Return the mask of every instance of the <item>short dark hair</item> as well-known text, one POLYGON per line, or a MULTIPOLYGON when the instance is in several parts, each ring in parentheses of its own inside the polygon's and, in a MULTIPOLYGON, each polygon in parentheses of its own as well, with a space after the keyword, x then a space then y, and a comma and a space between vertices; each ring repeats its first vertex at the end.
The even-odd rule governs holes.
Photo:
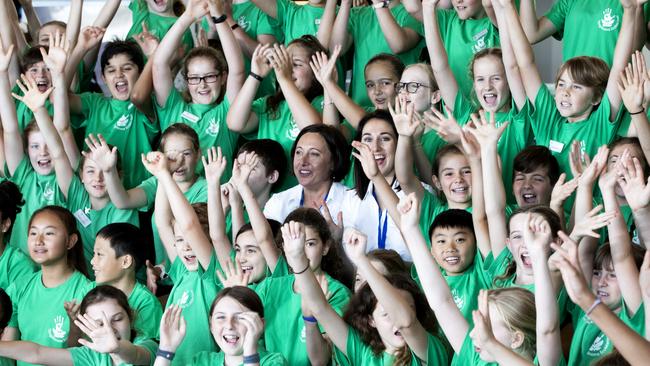
POLYGON ((140 48, 134 40, 115 40, 108 43, 107 44, 101 56, 100 63, 102 75, 104 74, 105 68, 113 57, 124 53, 138 68, 139 72, 142 72, 144 65, 144 56, 140 48))
POLYGON ((384 53, 380 53, 371 58, 366 64, 364 68, 364 75, 370 65, 382 62, 387 63, 390 67, 392 72, 396 75, 397 79, 399 79, 404 71, 405 67, 404 62, 396 56, 392 54, 384 53))
POLYGON ((13 310, 12 303, 9 297, 6 292, 2 289, 0 289, 0 331, 4 330, 7 326, 13 314, 13 310))
POLYGON ((96 237, 105 239, 109 241, 111 248, 115 251, 116 259, 125 255, 132 256, 134 263, 134 271, 137 271, 142 265, 144 261, 144 254, 140 248, 144 247, 145 237, 139 228, 129 223, 112 223, 105 226, 97 233, 96 237))
POLYGON ((522 173, 530 173, 537 169, 546 168, 551 185, 555 184, 559 178, 560 170, 558 162, 549 149, 544 146, 536 145, 526 147, 515 156, 513 164, 513 173, 521 172, 522 173))
POLYGON ((49 47, 43 46, 33 46, 25 51, 20 59, 20 69, 21 73, 26 73, 28 69, 36 63, 43 62, 43 58, 41 53, 41 49, 43 49, 47 52, 49 47))
POLYGON ((12 222, 7 233, 10 233, 16 218, 17 214, 21 212, 22 207, 25 203, 23 196, 16 184, 11 181, 0 182, 0 222, 8 219, 12 222))
POLYGON ((428 234, 431 239, 436 228, 452 228, 467 229, 474 235, 474 229, 472 217, 472 214, 463 209, 448 209, 437 215, 430 227, 428 234))
POLYGON ((182 123, 174 123, 165 129, 162 134, 160 140, 159 148, 161 152, 165 144, 170 135, 179 135, 187 137, 190 141, 194 150, 200 153, 200 142, 199 137, 196 131, 191 127, 186 124, 182 123))
POLYGON ((301 137, 308 133, 314 133, 320 135, 324 140, 331 155, 333 168, 332 170, 331 177, 333 181, 337 182, 343 179, 348 173, 350 165, 350 147, 342 133, 334 127, 322 124, 318 124, 308 126, 302 129, 298 135, 291 149, 292 160, 301 137))
POLYGON ((283 179, 286 174, 287 168, 287 162, 282 145, 277 141, 269 139, 259 139, 246 142, 240 147, 237 153, 237 156, 246 152, 254 152, 259 158, 262 164, 266 169, 268 174, 270 174, 274 171, 278 171, 278 180, 271 186, 274 188, 281 185, 283 179))
POLYGON ((262 320, 264 317, 264 307, 260 298, 256 292, 245 286, 234 286, 232 287, 226 287, 219 292, 213 301, 209 310, 209 319, 211 319, 215 308, 218 302, 225 297, 231 297, 245 307, 258 314, 262 320))

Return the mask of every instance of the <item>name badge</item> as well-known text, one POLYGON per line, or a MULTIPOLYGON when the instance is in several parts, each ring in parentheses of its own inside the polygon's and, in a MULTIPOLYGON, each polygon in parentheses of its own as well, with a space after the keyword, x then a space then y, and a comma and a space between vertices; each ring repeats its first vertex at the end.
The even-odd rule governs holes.
POLYGON ((560 142, 554 140, 550 140, 549 145, 549 150, 553 151, 551 152, 561 153, 564 147, 564 144, 560 142))
POLYGON ((86 214, 83 210, 80 209, 76 211, 73 214, 75 217, 81 224, 84 228, 88 227, 92 222, 91 220, 86 214))
POLYGON ((181 118, 183 118, 193 123, 197 123, 199 121, 199 117, 187 111, 185 111, 181 114, 181 118))

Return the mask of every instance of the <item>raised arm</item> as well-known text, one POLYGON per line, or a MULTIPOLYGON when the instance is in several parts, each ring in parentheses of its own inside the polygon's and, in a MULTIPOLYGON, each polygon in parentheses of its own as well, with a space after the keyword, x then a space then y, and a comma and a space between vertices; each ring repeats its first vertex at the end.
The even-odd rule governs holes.
MULTIPOLYGON (((66 63, 65 76, 66 84, 69 88, 72 83, 74 76, 81 61, 89 53, 89 51, 98 49, 98 47, 105 33, 105 29, 100 27, 90 26, 92 27, 84 27, 79 35, 79 38, 74 48, 70 53, 67 64, 66 63)), ((78 114, 81 113, 81 107, 79 97, 75 95, 76 103, 70 103, 71 111, 78 114)), ((96 63, 86 61, 85 63, 88 68, 86 71, 91 72, 89 68, 96 63)))
POLYGON ((176 183, 173 179, 169 170, 167 157, 161 152, 149 152, 146 157, 142 155, 142 162, 146 169, 158 179, 158 183, 162 186, 168 199, 174 219, 185 239, 195 253, 198 261, 203 269, 207 269, 210 263, 213 249, 210 241, 204 232, 195 211, 185 197, 176 183))
MULTIPOLYGON (((226 120, 228 128, 234 132, 243 133, 251 132, 257 129, 259 121, 257 114, 251 110, 251 108, 261 81, 253 76, 248 76, 240 91, 234 99, 229 109, 226 120)), ((258 45, 253 54, 251 61, 251 73, 262 78, 266 77, 269 73, 271 69, 267 57, 270 56, 271 45, 258 45)))
POLYGON ((326 2, 323 14, 321 17, 319 27, 318 26, 317 38, 323 47, 329 50, 330 46, 330 40, 336 16, 337 0, 326 0, 326 2))
POLYGON ((492 0, 493 7, 499 30, 500 42, 500 46, 502 53, 502 58, 509 88, 510 90, 511 96, 518 110, 520 110, 525 106, 526 100, 526 92, 523 83, 519 67, 517 63, 506 24, 503 7, 498 2, 498 0, 492 0))
POLYGON ((156 191, 154 211, 154 219, 159 235, 171 264, 177 259, 177 252, 175 249, 175 239, 172 222, 173 216, 169 202, 163 186, 159 184, 156 191))
POLYGON ((632 57, 631 62, 626 66, 625 71, 621 73, 618 85, 618 89, 625 107, 630 114, 632 123, 627 133, 628 138, 636 136, 638 138, 646 160, 650 159, 650 123, 645 112, 648 108, 648 100, 650 100, 650 90, 646 91, 646 86, 650 89, 650 76, 647 70, 644 55, 637 50, 632 57))
POLYGON ((414 117, 415 112, 413 103, 407 104, 403 98, 398 96, 396 99, 394 108, 389 105, 389 110, 393 118, 398 134, 398 138, 395 159, 400 164, 395 164, 395 171, 396 177, 401 187, 407 194, 413 192, 415 193, 419 200, 423 198, 424 190, 414 171, 413 148, 413 136, 419 123, 414 117))
POLYGON ((204 0, 190 0, 186 7, 185 11, 177 20, 162 39, 153 58, 153 83, 156 101, 159 106, 165 106, 168 97, 174 86, 174 75, 172 71, 172 63, 178 50, 185 31, 195 22, 203 18, 208 12, 208 3, 204 0))
MULTIPOLYGON (((228 68, 228 76, 226 86, 226 97, 231 104, 243 86, 245 75, 244 61, 241 49, 227 21, 216 24, 216 28, 226 60, 228 68)), ((223 0, 209 0, 209 7, 211 18, 218 18, 225 14, 223 0)))
MULTIPOLYGON (((555 25, 550 20, 544 16, 538 18, 536 11, 536 2, 533 0, 521 0, 519 10, 522 27, 530 43, 535 44, 547 38, 557 32, 555 25)), ((561 6, 561 4, 556 4, 553 6, 561 6)))
POLYGON ((81 20, 83 9, 83 0, 71 0, 70 5, 70 10, 66 27, 65 35, 68 42, 71 46, 70 48, 73 49, 79 35, 81 24, 81 20))
POLYGON ((424 26, 426 43, 434 75, 439 87, 443 101, 448 108, 452 111, 454 110, 456 97, 458 92, 458 84, 452 72, 448 59, 448 55, 443 43, 440 32, 437 17, 437 11, 436 6, 439 0, 425 0, 422 2, 423 12, 423 22, 424 26))
POLYGON ((16 53, 10 56, 7 68, 11 85, 16 81, 20 74, 20 69, 18 56, 23 50, 17 39, 17 35, 14 33, 13 20, 10 12, 16 13, 12 1, 8 0, 0 0, 0 38, 6 50, 13 46, 17 47, 16 53))
POLYGON ((136 82, 131 93, 130 100, 136 108, 148 117, 149 121, 153 121, 156 119, 153 102, 151 97, 153 86, 153 56, 159 44, 158 40, 154 35, 149 32, 145 22, 142 22, 142 32, 134 36, 135 41, 140 47, 147 60, 147 61, 136 82))
POLYGON ((436 316, 444 333, 456 354, 460 352, 464 340, 470 328, 454 301, 447 283, 440 272, 440 268, 433 258, 427 246, 419 227, 420 211, 419 201, 415 194, 411 193, 400 201, 398 208, 401 214, 400 227, 401 232, 413 259, 415 267, 422 284, 422 288, 430 305, 436 316))
POLYGON ((352 37, 348 32, 348 27, 351 8, 352 4, 352 0, 342 0, 332 30, 332 34, 330 40, 330 51, 332 51, 335 45, 341 45, 343 53, 347 52, 353 41, 352 37))
POLYGON ((619 180, 619 184, 623 191, 633 214, 635 225, 643 247, 647 249, 650 244, 650 184, 645 184, 643 167, 637 158, 633 158, 632 162, 626 161, 623 166, 621 171, 625 180, 619 180))
POLYGON ((207 159, 204 155, 202 159, 207 183, 208 205, 208 213, 210 236, 218 260, 222 268, 226 268, 227 264, 230 260, 232 246, 230 241, 226 234, 225 214, 222 208, 220 182, 221 177, 226 168, 227 163, 226 158, 222 155, 220 147, 216 148, 212 147, 207 152, 207 159))
POLYGON ((257 200, 248 183, 248 180, 251 172, 258 164, 259 159, 254 152, 244 153, 243 162, 235 161, 232 174, 232 180, 236 187, 243 201, 246 208, 256 241, 260 248, 270 270, 274 272, 280 256, 280 251, 275 244, 271 228, 257 200))
MULTIPOLYGON (((23 140, 19 129, 15 106, 11 94, 11 85, 8 71, 12 57, 14 47, 12 45, 8 47, 4 47, 2 40, 0 40, 0 119, 2 123, 2 128, 4 144, 4 153, 8 171, 11 177, 24 157, 24 151, 23 140)), ((0 0, 0 4, 5 1, 0 0)))
POLYGON ((45 364, 53 366, 64 366, 71 365, 73 362, 72 357, 68 349, 46 347, 29 341, 2 341, 0 344, 0 357, 3 357, 29 363, 38 364, 45 364))
POLYGON ((355 230, 347 237, 346 248, 346 252, 356 267, 359 274, 361 274, 366 280, 376 298, 388 315, 394 327, 398 329, 411 350, 416 354, 419 359, 423 360, 427 360, 427 349, 428 341, 427 332, 418 320, 414 310, 404 298, 400 291, 391 285, 385 277, 378 271, 374 268, 366 254, 367 237, 362 233, 355 230))
MULTIPOLYGON (((405 27, 399 25, 391 12, 389 7, 383 7, 379 8, 375 8, 375 12, 385 39, 389 46, 392 52, 396 54, 408 51, 417 45, 419 40, 419 36, 415 30, 405 27)), ((384 1, 382 0, 372 0, 373 5, 384 1)))

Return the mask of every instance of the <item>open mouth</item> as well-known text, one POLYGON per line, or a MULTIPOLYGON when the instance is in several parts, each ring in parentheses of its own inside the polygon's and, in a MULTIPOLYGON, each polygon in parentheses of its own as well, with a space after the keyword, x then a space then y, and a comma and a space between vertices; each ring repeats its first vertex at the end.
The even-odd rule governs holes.
POLYGON ((307 177, 311 175, 312 173, 312 171, 307 169, 300 169, 298 172, 301 178, 302 177, 307 177))
POLYGON ((184 256, 183 257, 187 263, 191 264, 196 263, 196 255, 189 254, 184 256))
POLYGON ((374 158, 378 166, 383 166, 386 160, 386 156, 382 154, 376 154, 375 153, 374 158))
POLYGON ((561 108, 567 109, 565 108, 569 108, 573 105, 570 103, 565 101, 561 101, 559 104, 561 108))
POLYGON ((523 200, 526 204, 536 204, 537 202, 537 195, 532 193, 525 193, 521 195, 521 196, 523 200))
POLYGON ((242 264, 241 269, 243 273, 247 273, 252 272, 253 268, 252 266, 245 266, 243 265, 242 264))
POLYGON ((445 258, 444 259, 444 260, 447 264, 452 265, 457 265, 460 261, 460 257, 458 256, 450 256, 445 258))
POLYGON ((38 166, 41 168, 46 168, 50 167, 51 163, 51 159, 41 159, 37 161, 38 166))
POLYGON ((522 253, 520 256, 521 260, 523 265, 527 267, 532 267, 532 261, 530 257, 527 253, 522 253))
POLYGON ((485 93, 483 96, 483 98, 486 104, 490 106, 495 106, 497 102, 497 95, 494 93, 485 93))
POLYGON ((228 345, 236 345, 239 339, 239 337, 235 335, 225 335, 224 334, 223 339, 228 345))
POLYGON ((128 83, 125 81, 120 81, 115 84, 116 91, 120 93, 126 93, 128 90, 128 83))
POLYGON ((468 192, 468 188, 470 187, 464 186, 460 187, 453 188, 452 187, 451 192, 455 194, 465 194, 468 192))
POLYGON ((604 291, 599 290, 598 292, 597 290, 597 296, 602 299, 605 298, 609 297, 609 293, 608 293, 604 291))
POLYGON ((394 331, 394 335, 400 337, 402 337, 402 335, 400 331, 399 330, 395 330, 397 331, 394 331))
POLYGON ((39 91, 39 92, 43 93, 48 90, 48 82, 46 81, 37 81, 36 84, 37 88, 39 91))

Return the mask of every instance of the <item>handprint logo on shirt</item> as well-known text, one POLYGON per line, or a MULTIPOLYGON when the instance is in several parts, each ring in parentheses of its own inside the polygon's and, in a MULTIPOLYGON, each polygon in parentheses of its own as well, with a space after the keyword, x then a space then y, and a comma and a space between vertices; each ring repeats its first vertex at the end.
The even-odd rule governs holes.
POLYGON ((192 290, 185 290, 182 294, 177 304, 180 308, 185 308, 191 305, 192 305, 194 299, 194 295, 192 290))
POLYGON ((49 329, 48 330, 48 334, 51 339, 57 342, 64 342, 67 337, 67 332, 64 328, 65 317, 59 315, 54 318, 54 327, 49 329))
POLYGON ((608 350, 609 346, 609 340, 605 335, 601 333, 594 341, 590 347, 587 353, 587 355, 592 356, 600 356, 604 354, 605 352, 604 351, 608 350))

